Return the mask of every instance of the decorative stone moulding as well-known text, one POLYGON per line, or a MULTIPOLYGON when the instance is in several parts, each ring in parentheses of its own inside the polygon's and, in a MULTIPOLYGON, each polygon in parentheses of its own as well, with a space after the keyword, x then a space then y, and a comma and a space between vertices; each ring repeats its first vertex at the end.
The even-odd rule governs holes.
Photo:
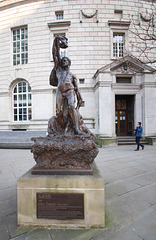
POLYGON ((98 10, 94 10, 96 11, 94 13, 89 15, 83 12, 85 11, 81 10, 80 11, 80 23, 82 23, 82 17, 90 19, 88 18, 92 18, 96 16, 96 22, 98 23, 99 22, 98 17, 98 10))

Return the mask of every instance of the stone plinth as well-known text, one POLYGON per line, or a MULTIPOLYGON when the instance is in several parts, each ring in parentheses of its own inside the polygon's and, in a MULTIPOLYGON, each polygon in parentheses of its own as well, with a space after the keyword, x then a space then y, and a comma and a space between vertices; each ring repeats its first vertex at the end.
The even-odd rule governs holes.
POLYGON ((151 145, 156 145, 156 137, 152 136, 154 137, 146 137, 147 142, 151 145))
POLYGON ((82 175, 78 176, 68 175, 49 175, 51 176, 43 175, 31 175, 31 169, 24 175, 18 179, 17 195, 18 207, 18 225, 44 226, 62 227, 71 228, 88 228, 93 227, 100 228, 105 226, 104 198, 104 181, 102 178, 100 173, 95 164, 93 166, 93 175, 82 175), (64 219, 60 220, 56 219, 45 219, 37 218, 37 193, 64 193, 64 197, 68 193, 84 194, 84 219, 64 219))
POLYGON ((105 137, 104 137, 100 135, 96 135, 95 138, 95 140, 96 144, 103 148, 105 147, 109 147, 113 146, 113 147, 118 145, 117 138, 105 137))

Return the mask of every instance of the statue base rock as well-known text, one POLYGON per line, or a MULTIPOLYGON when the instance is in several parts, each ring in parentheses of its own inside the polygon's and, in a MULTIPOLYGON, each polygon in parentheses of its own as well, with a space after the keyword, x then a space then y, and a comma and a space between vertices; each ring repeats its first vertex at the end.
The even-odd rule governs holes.
POLYGON ((72 135, 70 134, 58 135, 51 137, 48 136, 44 138, 40 137, 41 138, 31 138, 34 142, 31 150, 34 154, 34 158, 37 164, 35 166, 32 171, 32 174, 55 175, 55 174, 68 175, 75 175, 79 174, 81 175, 86 174, 84 175, 89 175, 93 174, 92 165, 93 162, 98 153, 98 149, 94 141, 94 136, 88 133, 84 133, 81 135, 72 135))

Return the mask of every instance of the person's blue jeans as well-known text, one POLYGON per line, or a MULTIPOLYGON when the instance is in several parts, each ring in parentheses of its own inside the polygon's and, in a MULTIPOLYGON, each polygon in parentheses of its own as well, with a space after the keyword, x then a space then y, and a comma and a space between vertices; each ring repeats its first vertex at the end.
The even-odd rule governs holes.
POLYGON ((143 146, 140 142, 141 137, 136 137, 137 148, 139 151, 139 146, 143 147, 143 146))

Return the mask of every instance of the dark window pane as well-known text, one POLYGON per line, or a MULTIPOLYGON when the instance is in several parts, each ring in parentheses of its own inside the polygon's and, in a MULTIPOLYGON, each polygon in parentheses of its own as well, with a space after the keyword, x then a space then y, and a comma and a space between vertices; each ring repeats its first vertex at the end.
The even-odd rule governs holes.
POLYGON ((82 84, 84 84, 85 80, 86 79, 79 79, 79 83, 82 84))
POLYGON ((131 77, 117 77, 116 79, 116 83, 131 83, 131 77))
POLYGON ((17 109, 14 109, 14 115, 17 115, 17 109))
MULTIPOLYGON (((22 86, 19 86, 18 88, 18 92, 21 93, 22 91, 22 86)), ((22 95, 20 95, 20 99, 22 99, 22 95)))
POLYGON ((14 93, 17 93, 17 85, 14 89, 14 93))
POLYGON ((23 120, 26 121, 27 120, 27 116, 25 115, 23 115, 23 120))
MULTIPOLYGON (((14 95, 14 100, 17 100, 17 95, 14 95)), ((16 89, 17 91, 17 88, 16 89)), ((14 90, 14 92, 15 92, 15 91, 14 90)))
POLYGON ((28 109, 24 108, 23 109, 23 114, 26 114, 28 112, 26 110, 28 109))
POLYGON ((20 47, 20 43, 21 42, 17 41, 17 47, 20 47))

